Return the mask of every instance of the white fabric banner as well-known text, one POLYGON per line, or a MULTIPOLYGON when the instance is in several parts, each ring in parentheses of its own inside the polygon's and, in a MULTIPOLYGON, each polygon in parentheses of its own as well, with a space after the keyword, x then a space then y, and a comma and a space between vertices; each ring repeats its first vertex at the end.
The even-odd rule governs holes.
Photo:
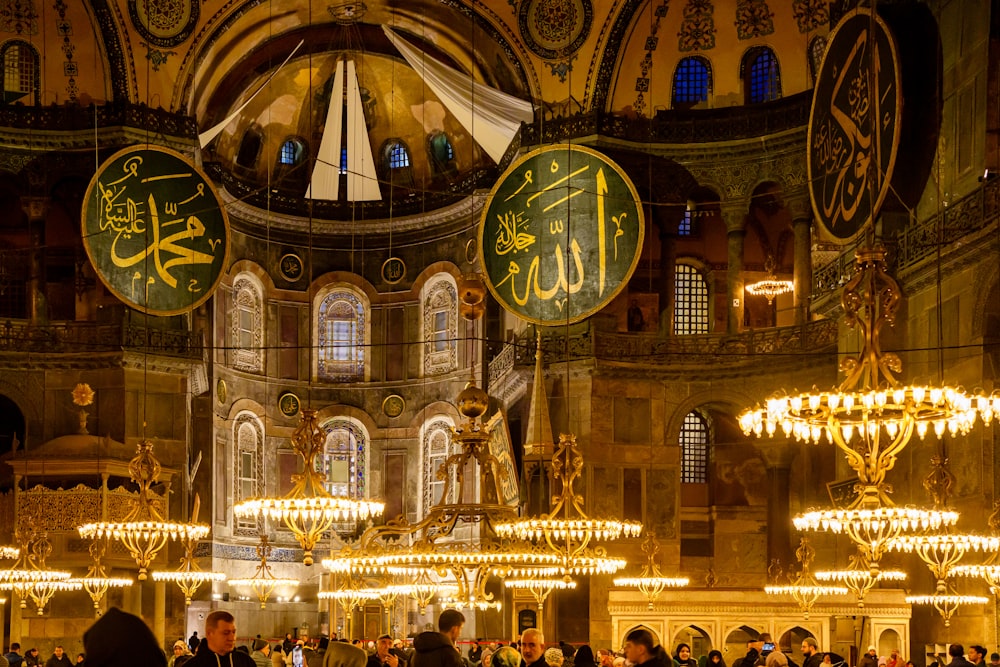
POLYGON ((233 121, 270 82, 273 78, 295 54, 304 43, 304 39, 300 41, 289 55, 282 63, 279 67, 275 69, 265 82, 239 107, 222 121, 208 130, 199 134, 199 141, 201 148, 205 148, 214 138, 220 134, 229 123, 233 121))
POLYGON ((347 175, 348 201, 369 201, 382 199, 369 137, 366 125, 354 61, 347 61, 347 155, 348 171, 347 175))
POLYGON ((534 119, 532 103, 476 82, 473 78, 439 63, 413 47, 383 24, 386 35, 411 67, 417 72, 445 106, 491 157, 495 162, 499 163, 520 127, 521 122, 530 122, 534 119))
POLYGON ((341 102, 344 88, 344 61, 338 61, 325 124, 321 141, 310 183, 305 194, 305 198, 321 200, 337 200, 339 196, 339 177, 341 166, 341 142, 343 126, 343 106, 341 102))

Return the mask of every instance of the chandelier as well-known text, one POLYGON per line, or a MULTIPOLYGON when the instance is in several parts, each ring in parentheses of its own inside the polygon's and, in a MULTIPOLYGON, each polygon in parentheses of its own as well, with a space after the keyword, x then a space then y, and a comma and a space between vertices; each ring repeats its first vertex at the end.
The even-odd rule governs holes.
POLYGON ((942 618, 945 627, 950 627, 950 621, 954 614, 961 605, 984 605, 989 602, 988 598, 982 596, 966 595, 958 595, 950 586, 945 592, 928 595, 918 595, 906 596, 905 601, 912 605, 929 605, 938 611, 942 618))
POLYGON ((657 562, 657 555, 660 549, 659 543, 656 539, 654 534, 650 533, 644 541, 641 548, 647 556, 647 562, 643 567, 639 577, 619 577, 614 579, 615 586, 636 588, 646 596, 649 610, 653 610, 654 603, 666 588, 673 588, 686 586, 690 583, 688 578, 672 578, 663 576, 657 562))
POLYGON ((773 595, 790 595, 799 605, 805 619, 809 618, 810 610, 820 596, 848 594, 848 587, 842 586, 821 585, 810 571, 811 564, 815 557, 815 550, 809 543, 808 538, 802 537, 795 556, 801 565, 799 575, 787 585, 769 585, 765 587, 765 593, 773 595))
POLYGON ((319 539, 333 528, 335 523, 362 521, 382 513, 385 504, 379 502, 334 496, 327 491, 324 478, 317 470, 317 457, 324 451, 327 434, 318 424, 315 409, 303 409, 301 421, 291 437, 291 443, 295 451, 302 457, 304 465, 302 474, 292 475, 293 489, 283 498, 257 498, 244 501, 234 506, 234 514, 240 518, 270 519, 281 521, 292 531, 304 552, 304 565, 312 565, 314 561, 312 551, 319 539))
POLYGON ((299 581, 295 579, 276 578, 273 574, 267 560, 271 550, 266 533, 260 536, 260 543, 256 548, 260 562, 257 566, 255 573, 252 577, 243 579, 229 579, 228 583, 231 587, 250 589, 255 595, 260 603, 260 609, 265 609, 267 601, 277 589, 294 590, 298 587, 299 581))
POLYGON ((128 513, 121 522, 99 522, 86 524, 77 528, 81 537, 93 539, 111 538, 121 542, 138 565, 138 581, 147 580, 147 573, 151 562, 170 540, 201 540, 211 532, 208 525, 167 521, 161 508, 166 500, 152 498, 151 486, 158 481, 161 468, 160 463, 153 454, 153 441, 143 439, 137 443, 137 454, 129 463, 130 478, 139 485, 138 495, 128 513))
POLYGON ((859 608, 864 608, 864 598, 876 583, 902 581, 907 578, 906 572, 899 570, 892 570, 880 569, 873 574, 864 564, 865 558, 859 547, 858 553, 849 559, 850 568, 841 570, 821 570, 815 572, 815 576, 818 581, 829 582, 838 582, 842 584, 855 596, 859 608))
POLYGON ((755 296, 765 296, 770 306, 776 297, 791 292, 794 288, 794 282, 786 280, 780 280, 776 278, 776 269, 774 257, 769 253, 765 259, 765 270, 768 274, 767 278, 745 286, 746 291, 755 296))
POLYGON ((540 611, 543 609, 544 603, 551 593, 555 590, 571 590, 576 588, 577 584, 574 580, 565 578, 556 578, 538 577, 534 578, 519 579, 509 578, 504 580, 504 584, 508 589, 525 590, 531 593, 540 611))
POLYGON ((896 377, 903 367, 897 354, 882 351, 880 333, 884 326, 893 325, 900 298, 899 285, 886 271, 884 247, 859 249, 856 272, 845 286, 840 299, 848 326, 860 328, 863 346, 857 355, 842 359, 840 368, 847 376, 836 389, 775 396, 767 400, 765 406, 748 409, 738 419, 744 434, 773 436, 779 431, 802 442, 832 442, 843 452, 858 477, 858 495, 847 507, 808 512, 793 519, 798 530, 819 530, 846 534, 859 548, 863 568, 867 567, 872 577, 877 576, 879 562, 893 539, 908 533, 935 530, 955 524, 958 514, 947 510, 895 506, 888 494, 891 490, 884 479, 915 432, 922 439, 931 429, 937 436, 967 434, 979 417, 988 424, 1000 409, 1000 396, 967 395, 961 388, 901 384, 896 377))
POLYGON ((34 517, 24 517, 15 531, 14 539, 20 545, 16 562, 8 569, 0 571, 0 590, 12 590, 18 595, 21 609, 26 609, 29 598, 35 603, 38 615, 42 615, 46 606, 56 592, 79 590, 82 586, 79 582, 70 580, 71 572, 49 570, 44 562, 53 549, 45 533, 40 534, 31 526, 38 525, 34 517))
POLYGON ((97 538, 92 541, 88 550, 94 563, 88 567, 87 574, 79 579, 71 580, 79 583, 92 599, 95 611, 99 612, 101 603, 110 588, 123 588, 133 585, 133 580, 129 578, 117 577, 111 577, 102 562, 108 546, 107 538, 97 538))
MULTIPOLYGON (((152 573, 154 581, 164 581, 176 583, 184 595, 186 605, 190 605, 193 597, 202 584, 226 580, 226 574, 222 572, 204 571, 197 565, 194 553, 198 540, 188 538, 184 544, 185 555, 181 558, 180 567, 175 571, 160 571, 152 573)), ((193 514, 197 515, 197 508, 193 514)), ((196 496, 196 509, 198 501, 196 496)))

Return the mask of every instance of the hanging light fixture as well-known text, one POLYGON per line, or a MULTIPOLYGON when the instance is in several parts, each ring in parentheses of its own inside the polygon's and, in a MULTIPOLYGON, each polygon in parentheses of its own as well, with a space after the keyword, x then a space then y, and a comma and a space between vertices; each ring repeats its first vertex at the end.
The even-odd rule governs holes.
POLYGON ((92 599, 95 611, 99 612, 101 603, 110 588, 123 588, 133 585, 133 579, 122 577, 111 577, 107 571, 102 561, 107 549, 108 542, 106 537, 93 539, 88 549, 94 564, 89 566, 87 574, 78 579, 72 580, 79 583, 92 599))
POLYGON ((137 443, 137 454, 129 463, 130 478, 139 485, 139 490, 127 515, 119 522, 99 522, 86 524, 77 528, 81 537, 93 539, 110 538, 121 542, 138 565, 138 581, 145 581, 150 563, 170 540, 201 540, 210 533, 209 525, 166 521, 162 508, 166 499, 154 498, 150 487, 158 481, 161 468, 158 460, 153 453, 153 441, 143 439, 137 443))
POLYGON ((958 595, 950 585, 945 592, 928 595, 916 595, 906 596, 905 601, 912 605, 929 605, 938 611, 943 620, 945 627, 950 627, 950 620, 961 605, 984 605, 989 602, 988 598, 982 596, 966 595, 958 595))
POLYGON ((576 580, 560 577, 556 578, 534 577, 523 579, 514 579, 510 578, 503 580, 506 588, 518 590, 525 590, 531 593, 540 611, 543 609, 545 601, 554 590, 574 590, 577 586, 576 580))
POLYGON ((614 586, 636 588, 646 596, 649 610, 653 610, 655 602, 665 589, 683 587, 689 585, 689 579, 685 577, 664 577, 659 568, 657 556, 660 550, 660 546, 653 533, 650 533, 642 544, 642 551, 647 555, 647 561, 638 577, 618 577, 614 579, 614 586))
POLYGON ((769 254, 765 260, 765 267, 768 277, 764 279, 745 286, 746 291, 755 296, 766 296, 769 306, 777 296, 791 292, 794 288, 794 282, 786 280, 780 280, 776 278, 775 263, 774 257, 769 254))
POLYGON ((39 525, 35 517, 22 517, 14 534, 15 542, 19 544, 17 559, 10 569, 0 570, 0 590, 12 590, 18 595, 21 609, 26 609, 29 598, 35 603, 38 615, 42 615, 45 607, 55 592, 78 590, 82 587, 78 582, 70 582, 71 573, 66 571, 57 571, 48 569, 44 561, 51 552, 51 544, 44 533, 38 533, 34 526, 39 525))
POLYGON ((865 596, 873 588, 876 583, 902 581, 906 579, 908 575, 905 571, 880 569, 874 575, 864 563, 864 555, 859 549, 858 553, 849 559, 849 568, 841 570, 821 570, 814 573, 817 580, 823 582, 840 582, 855 596, 859 608, 863 608, 865 596))
POLYGON ((863 347, 857 356, 844 359, 840 366, 848 375, 835 390, 782 395, 767 400, 766 405, 746 410, 738 419, 744 434, 760 437, 781 432, 800 441, 817 443, 823 440, 833 443, 843 452, 859 479, 861 492, 848 507, 809 512, 794 518, 796 529, 846 533, 860 548, 864 564, 874 577, 890 540, 901 535, 954 525, 959 515, 947 510, 895 506, 887 494, 885 477, 914 433, 922 439, 931 429, 937 436, 967 434, 979 417, 987 425, 1000 408, 1000 396, 968 395, 962 388, 901 384, 896 377, 902 366, 897 354, 882 351, 880 330, 893 323, 901 294, 897 282, 886 272, 884 247, 869 247, 857 251, 857 271, 845 286, 841 298, 847 324, 862 329, 863 347))
POLYGON ((255 547, 260 561, 253 576, 249 578, 228 580, 229 587, 249 589, 254 593, 260 603, 260 608, 264 609, 268 600, 277 589, 283 589, 293 591, 298 587, 299 581, 295 579, 278 578, 274 576, 267 561, 271 550, 266 533, 260 535, 260 544, 255 547))
POLYGON ((227 576, 224 572, 204 571, 197 565, 194 553, 198 540, 192 539, 187 539, 184 546, 185 554, 181 559, 180 567, 173 571, 158 571, 153 573, 153 581, 164 581, 176 583, 181 590, 185 597, 185 604, 190 605, 193 597, 202 584, 206 583, 226 581, 227 576))
POLYGON ((304 551, 304 565, 312 565, 314 561, 312 551, 319 539, 339 522, 358 522, 382 514, 385 505, 380 502, 333 496, 325 488, 324 479, 316 469, 316 457, 324 451, 327 433, 318 425, 315 409, 303 409, 301 421, 291 437, 291 443, 295 451, 302 457, 304 466, 301 474, 293 475, 293 489, 283 498, 257 498, 244 501, 233 507, 236 517, 262 520, 266 518, 283 522, 293 533, 304 551))
POLYGON ((804 619, 808 619, 811 608, 821 596, 838 595, 845 595, 850 591, 844 586, 821 585, 810 571, 811 564, 815 557, 815 549, 810 545, 807 537, 801 537, 799 546, 796 550, 796 557, 801 565, 799 574, 790 584, 784 585, 777 584, 765 586, 765 593, 772 595, 790 595, 799 605, 803 613, 804 619))

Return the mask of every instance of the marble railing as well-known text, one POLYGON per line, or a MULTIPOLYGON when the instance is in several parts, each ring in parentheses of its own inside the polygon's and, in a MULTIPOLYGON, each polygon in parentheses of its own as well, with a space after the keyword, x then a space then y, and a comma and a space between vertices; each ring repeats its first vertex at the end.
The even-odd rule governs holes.
POLYGON ((22 321, 8 320, 0 323, 0 352, 100 353, 119 351, 123 349, 136 352, 193 358, 200 358, 202 351, 201 337, 188 331, 159 329, 122 323, 116 324, 100 324, 85 322, 68 322, 44 325, 32 325, 22 321))

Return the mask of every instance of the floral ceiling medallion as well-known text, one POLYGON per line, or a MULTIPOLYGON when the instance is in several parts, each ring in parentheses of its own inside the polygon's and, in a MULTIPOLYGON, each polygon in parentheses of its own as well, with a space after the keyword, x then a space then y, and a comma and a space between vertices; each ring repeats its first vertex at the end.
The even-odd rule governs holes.
POLYGON ((518 24, 520 33, 526 45, 535 55, 547 60, 562 59, 574 54, 588 37, 593 21, 593 8, 591 0, 524 0, 520 5, 518 12, 518 24))
POLYGON ((136 30, 152 45, 160 47, 174 47, 184 42, 192 33, 199 17, 199 0, 159 0, 155 2, 147 2, 143 0, 128 0, 129 15, 136 30))

